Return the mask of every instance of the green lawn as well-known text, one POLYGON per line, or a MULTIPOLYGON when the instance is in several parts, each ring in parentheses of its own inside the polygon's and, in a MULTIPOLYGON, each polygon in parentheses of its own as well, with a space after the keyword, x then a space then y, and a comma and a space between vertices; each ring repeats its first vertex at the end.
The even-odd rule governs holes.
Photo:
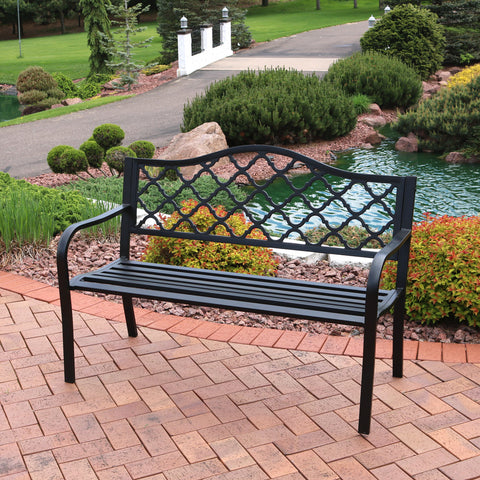
MULTIPOLYGON (((73 79, 85 78, 89 70, 88 59, 90 53, 87 43, 87 33, 73 33, 62 35, 22 39, 22 58, 18 58, 19 54, 19 40, 7 40, 1 41, 0 70, 0 83, 15 84, 19 73, 28 67, 34 65, 39 65, 49 72, 61 72, 69 76, 73 79)), ((145 62, 159 55, 161 48, 161 40, 156 30, 156 22, 141 24, 147 27, 146 31, 139 33, 134 37, 135 41, 144 39, 152 36, 153 40, 149 47, 136 50, 134 59, 145 62)))
POLYGON ((283 1, 272 3, 267 7, 255 6, 249 8, 247 16, 247 23, 254 38, 258 42, 268 41, 278 38, 288 36, 310 30, 342 24, 367 20, 372 14, 376 17, 380 16, 378 0, 358 0, 358 8, 353 9, 353 0, 320 0, 321 10, 316 10, 315 0, 297 0, 293 1, 283 1))

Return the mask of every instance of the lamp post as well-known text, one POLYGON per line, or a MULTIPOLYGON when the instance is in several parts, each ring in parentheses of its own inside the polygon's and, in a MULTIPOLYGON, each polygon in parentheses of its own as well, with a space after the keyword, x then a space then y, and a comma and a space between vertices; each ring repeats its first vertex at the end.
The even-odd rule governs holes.
POLYGON ((374 16, 372 14, 371 16, 368 20, 368 28, 370 28, 374 27, 376 20, 374 16))
POLYGON ((187 29, 188 27, 188 21, 186 17, 184 16, 182 16, 180 20, 180 23, 181 29, 187 29))
POLYGON ((17 29, 18 29, 19 47, 19 58, 22 58, 21 41, 21 28, 20 11, 19 0, 17 0, 17 20, 18 24, 17 29))
POLYGON ((384 13, 385 15, 389 13, 391 10, 391 8, 387 5, 384 9, 384 13))
POLYGON ((222 17, 223 19, 227 19, 228 17, 229 11, 227 7, 225 6, 222 10, 222 17))

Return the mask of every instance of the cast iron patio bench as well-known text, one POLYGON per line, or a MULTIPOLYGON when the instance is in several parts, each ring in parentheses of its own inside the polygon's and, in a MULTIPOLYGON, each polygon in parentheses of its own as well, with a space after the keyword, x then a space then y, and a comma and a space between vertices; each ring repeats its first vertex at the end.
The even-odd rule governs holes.
POLYGON ((104 214, 72 225, 65 230, 58 245, 57 261, 63 332, 65 381, 75 382, 74 341, 71 290, 91 291, 121 296, 129 336, 135 337, 137 332, 132 299, 138 297, 188 304, 200 305, 363 327, 363 353, 358 431, 367 435, 370 429, 374 374, 377 322, 380 315, 393 307, 393 376, 401 378, 403 362, 403 330, 405 295, 416 182, 415 177, 350 173, 280 147, 251 145, 235 147, 201 157, 183 160, 160 160, 129 158, 125 160, 123 203, 104 214), (138 261, 130 258, 130 241, 136 235, 160 235, 179 239, 210 241, 331 255, 343 255, 370 258, 372 262, 366 287, 358 287, 199 269, 138 261), (76 231, 101 223, 121 214, 121 227, 118 259, 94 271, 70 278, 67 257, 69 243, 76 231), (201 232, 182 210, 178 195, 186 189, 197 199, 198 207, 207 206, 214 196, 224 191, 236 204, 226 217, 216 217, 216 225, 230 230, 225 220, 234 213, 242 212, 252 225, 242 236, 214 234, 213 229, 201 232), (189 222, 192 228, 187 232, 164 226, 158 214, 168 206, 181 215, 180 222, 189 222), (397 263, 396 287, 391 290, 380 289, 380 278, 387 259, 397 263), (195 183, 199 176, 212 176, 218 187, 210 194, 196 192, 195 183), (354 246, 342 233, 351 225, 365 229, 367 238, 354 246), (312 241, 304 234, 310 227, 324 226, 322 238, 312 241), (174 190, 165 187, 162 178, 170 176, 173 169, 180 180, 174 190), (157 205, 146 204, 145 195, 153 189, 159 193, 157 205), (246 197, 231 192, 234 184, 246 185, 246 197), (254 165, 269 173, 267 180, 257 180, 254 165), (246 238, 253 229, 263 232, 263 238, 246 238), (376 241, 379 249, 364 248, 371 241, 376 241), (140 210, 146 211, 144 216, 137 216, 140 210), (331 245, 333 237, 338 245, 331 245), (142 178, 147 184, 138 184, 142 178))

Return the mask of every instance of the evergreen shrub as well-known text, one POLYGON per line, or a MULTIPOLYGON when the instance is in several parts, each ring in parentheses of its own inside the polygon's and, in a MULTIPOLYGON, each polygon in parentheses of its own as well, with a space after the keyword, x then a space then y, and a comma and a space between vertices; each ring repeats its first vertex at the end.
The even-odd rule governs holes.
POLYGON ((367 96, 381 107, 408 107, 416 103, 422 94, 422 81, 413 68, 409 67, 399 59, 381 53, 373 52, 358 52, 346 58, 339 60, 330 67, 324 79, 338 87, 343 89, 350 95, 362 94, 367 96))
POLYGON ((79 149, 85 153, 88 163, 90 167, 99 169, 102 166, 105 154, 104 150, 96 141, 88 140, 80 145, 79 149))
POLYGON ((329 139, 344 135, 353 129, 356 123, 356 116, 351 98, 338 88, 327 82, 322 82, 316 75, 306 76, 298 71, 279 68, 257 72, 244 71, 237 75, 212 84, 204 93, 185 105, 184 109, 182 131, 188 131, 206 122, 216 121, 220 125, 229 145, 235 145, 253 143, 303 143, 317 139, 329 139))
POLYGON ((38 90, 32 89, 34 90, 29 90, 23 93, 20 93, 18 96, 19 103, 26 105, 34 105, 46 99, 49 95, 44 91, 38 90))
POLYGON ((59 145, 52 148, 47 155, 47 162, 49 166, 53 173, 63 173, 63 168, 62 164, 61 157, 65 150, 72 147, 65 145, 59 145))
POLYGON ((127 147, 133 150, 138 158, 153 158, 155 151, 155 146, 152 142, 141 140, 132 143, 127 147))
MULTIPOLYGON (((467 323, 473 327, 478 326, 480 318, 480 216, 455 218, 447 216, 435 217, 427 215, 425 220, 414 225, 411 244, 406 299, 406 311, 412 320, 424 323, 431 324, 444 320, 453 320, 467 323)), ((387 289, 395 288, 395 266, 387 263, 384 273, 383 284, 387 289)))
POLYGON ((62 174, 63 173, 71 174, 75 174, 79 172, 88 170, 88 162, 85 153, 81 150, 76 149, 72 147, 68 148, 64 149, 60 156, 59 161, 63 170, 62 174))
POLYGON ((424 81, 441 66, 444 54, 445 42, 444 27, 438 23, 437 15, 425 9, 409 4, 396 6, 391 12, 384 16, 371 28, 364 34, 360 41, 362 51, 375 51, 396 57, 416 70, 424 81))
MULTIPOLYGON (((271 249, 267 248, 216 242, 210 242, 155 236, 151 236, 141 259, 146 262, 170 264, 204 269, 273 276, 278 264, 271 249)), ((215 217, 225 217, 230 214, 222 207, 216 207, 214 214, 208 207, 202 206, 188 218, 202 232, 209 230, 217 221, 215 217)), ((251 225, 241 213, 234 213, 225 221, 235 235, 242 235, 251 225)), ((174 212, 170 217, 165 219, 164 224, 166 229, 173 229, 181 219, 179 212, 174 212)), ((183 203, 181 212, 185 215, 189 215, 199 205, 193 199, 183 203)), ((224 236, 231 236, 224 226, 216 226, 213 230, 213 234, 224 236)), ((182 222, 176 227, 177 231, 192 231, 192 225, 187 222, 182 222)), ((263 234, 258 230, 253 230, 247 237, 259 239, 264 238, 263 234)))
POLYGON ((112 147, 119 146, 124 138, 125 134, 123 130, 118 125, 106 123, 96 127, 93 132, 93 138, 100 146, 106 150, 110 149, 112 147))
POLYGON ((457 85, 465 85, 469 83, 473 80, 480 75, 480 63, 464 69, 458 73, 452 76, 448 80, 448 88, 451 88, 457 85))
POLYGON ((116 146, 111 148, 106 151, 105 157, 105 161, 111 170, 116 170, 119 176, 124 170, 124 163, 125 157, 136 157, 135 152, 131 149, 127 147, 120 146, 116 146))
POLYGON ((100 94, 103 84, 89 81, 85 80, 78 85, 77 89, 77 93, 78 97, 84 100, 94 97, 100 94))
POLYGON ((23 93, 32 90, 36 90, 47 91, 58 86, 53 77, 40 66, 32 66, 21 72, 17 79, 16 87, 19 92, 23 93))
POLYGON ((480 154, 480 76, 465 85, 460 85, 440 90, 437 94, 419 104, 417 108, 399 117, 394 127, 402 134, 415 133, 419 138, 419 149, 424 150, 430 150, 434 152, 441 152, 464 151, 470 154, 480 154))
POLYGON ((149 76, 160 73, 169 69, 170 65, 157 64, 157 65, 148 66, 142 69, 141 71, 144 75, 149 76))
POLYGON ((77 88, 71 78, 64 74, 60 72, 56 72, 51 75, 57 83, 59 89, 63 92, 65 98, 73 98, 77 96, 77 88))

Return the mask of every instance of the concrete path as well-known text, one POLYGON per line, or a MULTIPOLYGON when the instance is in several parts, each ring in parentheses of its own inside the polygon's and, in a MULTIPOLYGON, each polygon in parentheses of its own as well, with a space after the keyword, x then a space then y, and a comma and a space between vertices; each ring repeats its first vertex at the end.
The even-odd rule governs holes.
POLYGON ((64 384, 63 375, 61 328, 58 289, 17 275, 0 271, 0 480, 133 480, 353 480, 468 480, 480 478, 480 345, 442 344, 407 341, 404 379, 391 377, 391 342, 378 340, 371 435, 363 436, 356 433, 361 369, 361 339, 226 325, 159 314, 142 309, 138 311, 139 337, 128 338, 120 304, 74 292, 77 384, 64 384))
POLYGON ((114 123, 119 125, 126 131, 125 145, 139 139, 151 140, 157 146, 165 146, 174 135, 180 132, 184 104, 205 90, 212 82, 225 78, 243 70, 280 66, 321 74, 327 71, 330 64, 338 58, 347 56, 359 49, 359 40, 368 27, 368 21, 344 25, 315 30, 269 42, 236 54, 209 66, 186 77, 182 77, 150 91, 127 100, 64 116, 15 126, 0 128, 0 170, 18 178, 27 177, 49 172, 46 157, 49 150, 60 143, 77 147, 90 136, 94 128, 103 123, 114 123))

